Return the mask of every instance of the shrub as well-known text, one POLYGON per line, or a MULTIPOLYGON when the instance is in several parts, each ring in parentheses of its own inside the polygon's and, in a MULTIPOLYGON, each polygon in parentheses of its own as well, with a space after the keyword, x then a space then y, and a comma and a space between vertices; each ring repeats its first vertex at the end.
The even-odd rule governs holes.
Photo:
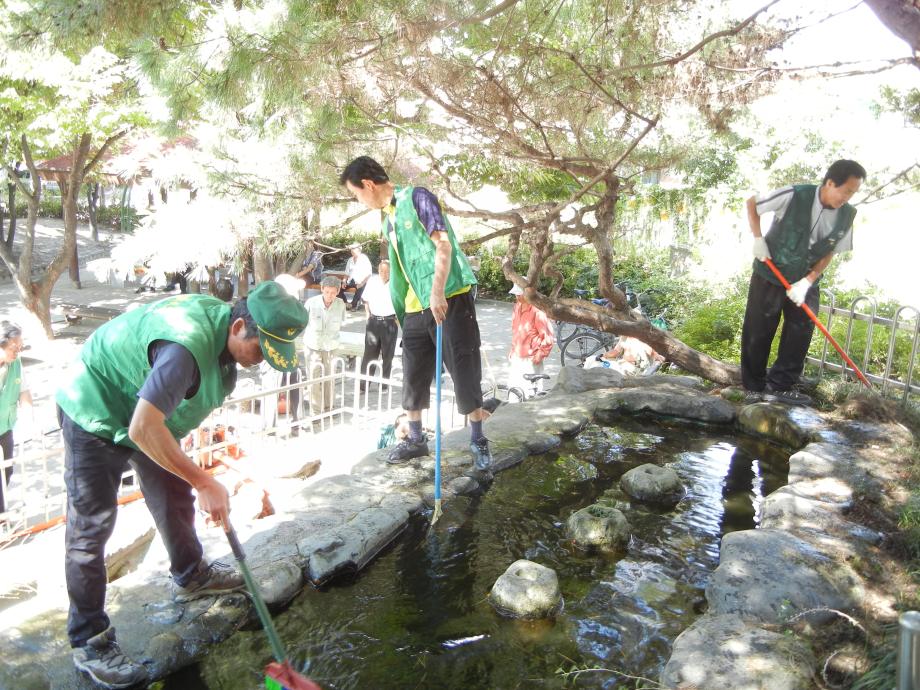
MULTIPOLYGON (((101 227, 109 227, 117 230, 121 229, 121 225, 122 211, 120 205, 110 205, 97 209, 97 225, 101 227)), ((124 210, 127 228, 129 232, 134 230, 140 224, 141 215, 134 208, 129 206, 124 210)), ((81 222, 89 223, 88 211, 79 208, 78 212, 81 222)))
POLYGON ((62 203, 60 198, 42 198, 39 203, 39 217, 61 219, 63 218, 63 212, 62 203))
POLYGON ((736 362, 740 360, 741 340, 741 332, 747 296, 747 277, 739 275, 716 296, 711 296, 699 302, 695 308, 686 308, 686 316, 675 330, 675 335, 689 346, 723 361, 736 362))

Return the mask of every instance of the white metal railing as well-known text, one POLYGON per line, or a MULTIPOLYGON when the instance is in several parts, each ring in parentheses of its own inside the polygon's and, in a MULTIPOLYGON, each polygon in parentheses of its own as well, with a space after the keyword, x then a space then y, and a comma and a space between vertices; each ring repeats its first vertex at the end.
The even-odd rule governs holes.
MULTIPOLYGON (((382 361, 369 362, 366 374, 361 375, 361 359, 357 357, 351 367, 344 358, 333 358, 330 373, 321 368, 314 370, 317 375, 308 379, 299 370, 300 380, 286 385, 263 387, 262 380, 240 379, 234 394, 181 443, 184 450, 206 467, 225 455, 234 456, 240 447, 249 447, 269 437, 284 440, 296 435, 319 433, 345 424, 366 431, 378 431, 392 423, 401 411, 401 380, 382 378, 382 361), (332 406, 322 410, 310 409, 310 391, 314 385, 329 385, 333 387, 332 406)), ((60 429, 19 444, 12 459, 0 461, 0 468, 12 466, 15 470, 10 484, 3 486, 7 509, 0 517, 0 546, 12 540, 62 522, 67 498, 63 479, 64 452, 60 429)), ((453 391, 442 388, 442 431, 465 425, 465 417, 457 411, 453 391)), ((138 491, 130 469, 123 478, 118 497, 123 501, 135 498, 138 491)), ((434 404, 423 416, 423 426, 434 429, 434 404)), ((58 425, 55 420, 45 420, 45 428, 58 425)), ((6 481, 0 470, 0 481, 6 481)))
MULTIPOLYGON (((918 348, 920 348, 920 309, 907 305, 899 306, 890 318, 877 315, 877 300, 865 295, 856 296, 848 308, 837 307, 833 291, 822 290, 822 301, 818 314, 827 314, 825 325, 829 332, 836 322, 834 317, 846 319, 845 338, 835 338, 847 354, 861 369, 869 381, 880 385, 883 394, 891 390, 900 391, 902 400, 906 402, 911 394, 920 394, 920 381, 914 381, 914 373, 917 369, 918 348), (875 329, 888 329, 888 345, 882 373, 870 371, 870 359, 875 329), (892 375, 893 368, 897 360, 897 346, 899 337, 910 343, 909 354, 903 364, 903 375, 899 377, 892 375), (866 322, 865 345, 861 353, 851 352, 854 345, 854 325, 858 322, 866 322)), ((817 366, 819 374, 826 370, 839 373, 845 379, 854 372, 843 360, 828 361, 829 354, 836 358, 836 353, 825 338, 818 358, 809 354, 806 361, 817 366)))

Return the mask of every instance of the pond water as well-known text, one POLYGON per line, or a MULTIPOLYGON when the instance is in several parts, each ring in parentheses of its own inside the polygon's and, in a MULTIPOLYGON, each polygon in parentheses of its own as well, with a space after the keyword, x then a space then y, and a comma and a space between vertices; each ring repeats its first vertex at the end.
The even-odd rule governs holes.
MULTIPOLYGON (((718 561, 720 536, 725 533, 755 527, 757 508, 763 497, 787 482, 788 451, 753 439, 734 437, 699 428, 632 420, 612 426, 592 426, 551 454, 530 457, 516 467, 500 474, 485 496, 452 499, 434 530, 429 533, 427 515, 414 516, 405 533, 365 570, 319 590, 307 588, 275 622, 292 659, 326 689, 429 688, 628 688, 637 682, 602 670, 564 676, 580 669, 610 669, 656 681, 674 640, 705 608, 704 588, 718 561), (485 599, 496 578, 518 558, 527 558, 556 570, 566 606, 554 621, 523 622, 499 617, 485 599), (589 552, 578 549, 565 537, 564 522, 571 513, 600 499, 623 510, 634 536, 621 552, 589 552), (618 479, 625 471, 647 462, 672 465, 689 489, 686 498, 672 511, 632 502, 618 487, 618 479)), ((164 690, 247 690, 261 686, 260 671, 271 654, 262 631, 243 631, 213 650, 206 660, 157 685, 164 690)))

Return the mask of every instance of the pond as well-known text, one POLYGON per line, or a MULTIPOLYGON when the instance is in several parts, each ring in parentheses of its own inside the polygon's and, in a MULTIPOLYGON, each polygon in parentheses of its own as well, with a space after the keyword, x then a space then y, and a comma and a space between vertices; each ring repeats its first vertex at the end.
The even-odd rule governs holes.
MULTIPOLYGON (((668 426, 659 421, 628 420, 613 426, 591 426, 551 454, 532 457, 498 476, 488 492, 478 498, 453 498, 436 527, 429 533, 427 515, 414 516, 404 534, 363 571, 319 590, 308 588, 275 621, 292 658, 326 689, 405 688, 626 688, 636 683, 608 672, 592 671, 563 676, 578 669, 610 669, 656 681, 676 636, 705 609, 704 589, 718 561, 721 534, 756 527, 757 507, 764 497, 787 482, 788 451, 759 441, 688 426, 668 426), (523 622, 499 617, 485 598, 496 578, 519 557, 556 569, 566 606, 554 621, 523 622), (620 552, 589 552, 578 549, 565 537, 564 522, 572 512, 599 500, 620 508, 633 528, 629 545, 620 552), (634 503, 618 487, 618 480, 625 471, 648 462, 671 465, 689 487, 686 498, 672 511, 634 503)), ((261 686, 260 671, 271 655, 263 632, 245 630, 214 649, 207 659, 157 685, 164 690, 247 690, 261 686)))

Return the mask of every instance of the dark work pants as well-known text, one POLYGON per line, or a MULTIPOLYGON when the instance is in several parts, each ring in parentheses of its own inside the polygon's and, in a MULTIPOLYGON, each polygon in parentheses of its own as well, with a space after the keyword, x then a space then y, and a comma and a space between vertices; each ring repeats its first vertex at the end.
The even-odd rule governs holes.
MULTIPOLYGON (((4 460, 8 460, 13 457, 14 445, 13 430, 11 429, 0 435, 0 448, 4 460)), ((0 512, 5 512, 6 509, 4 491, 4 483, 8 484, 13 473, 13 468, 11 466, 4 469, 5 478, 5 482, 0 482, 0 512)))
MULTIPOLYGON (((765 279, 755 273, 751 278, 742 332, 741 355, 741 372, 744 389, 761 392, 767 383, 778 392, 788 390, 797 383, 802 372, 814 329, 814 324, 802 308, 795 305, 787 296, 784 288, 765 279), (768 373, 766 367, 773 340, 781 317, 783 321, 777 357, 768 373)), ((807 293, 805 303, 818 315, 820 293, 818 285, 813 285, 807 293)))
POLYGON ((67 507, 65 541, 65 573, 70 605, 68 619, 68 636, 73 647, 83 646, 87 640, 109 627, 109 619, 104 610, 106 585, 105 546, 114 528, 117 511, 117 492, 122 474, 129 461, 137 473, 146 503, 170 556, 172 576, 179 585, 187 583, 201 562, 203 551, 194 528, 194 499, 190 485, 158 465, 144 454, 125 446, 120 446, 85 431, 58 408, 65 446, 65 484, 67 492, 67 507))
POLYGON ((395 315, 383 318, 371 316, 367 320, 365 336, 365 346, 361 368, 361 374, 366 375, 368 364, 378 358, 382 359, 382 375, 385 379, 390 377, 398 331, 398 323, 395 315))
POLYGON ((348 305, 346 289, 349 288, 355 288, 355 291, 353 299, 351 303, 352 308, 356 308, 361 302, 363 291, 366 287, 366 283, 358 288, 354 280, 349 279, 340 290, 338 297, 344 301, 348 305))
MULTIPOLYGON (((480 351, 481 339, 472 294, 467 292, 449 298, 447 315, 442 327, 442 352, 443 362, 451 376, 459 413, 463 416, 482 407, 482 377, 480 351)), ((430 387, 435 374, 436 346, 436 323, 429 308, 421 312, 406 314, 403 323, 403 384, 402 405, 406 411, 418 411, 428 409, 430 402, 430 387)))

